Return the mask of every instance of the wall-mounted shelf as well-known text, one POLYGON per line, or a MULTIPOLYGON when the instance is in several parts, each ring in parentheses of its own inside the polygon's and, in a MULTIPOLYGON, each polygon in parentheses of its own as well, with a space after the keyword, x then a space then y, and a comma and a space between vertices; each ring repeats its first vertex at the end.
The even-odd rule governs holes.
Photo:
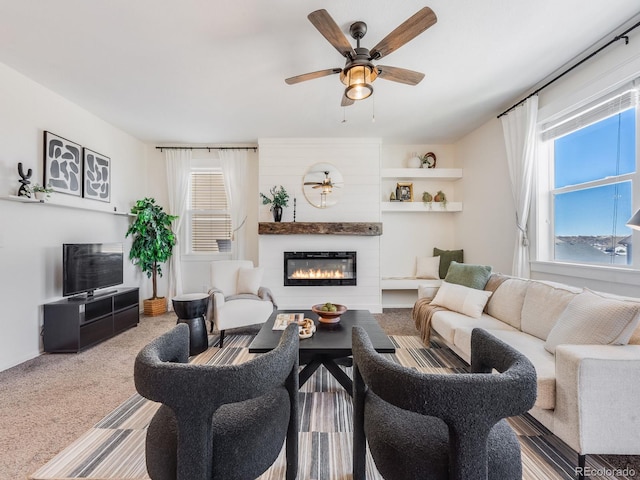
POLYGON ((134 216, 128 212, 124 212, 116 211, 94 208, 78 205, 61 204, 48 201, 34 199, 12 195, 0 196, 0 200, 10 201, 15 202, 49 206, 73 209, 90 211, 115 215, 126 216, 134 216))
POLYGON ((430 179, 448 181, 454 181, 463 177, 463 170, 456 168, 451 169, 447 168, 422 169, 420 168, 383 168, 381 171, 381 178, 387 178, 410 179, 430 179))
POLYGON ((378 236, 382 234, 382 223, 378 222, 260 222, 258 231, 259 235, 345 235, 368 236, 378 236))
POLYGON ((383 212, 405 212, 428 213, 437 213, 458 212, 462 211, 463 202, 447 202, 445 208, 441 202, 433 202, 429 205, 419 201, 409 202, 401 202, 396 201, 392 202, 381 202, 381 208, 383 212))

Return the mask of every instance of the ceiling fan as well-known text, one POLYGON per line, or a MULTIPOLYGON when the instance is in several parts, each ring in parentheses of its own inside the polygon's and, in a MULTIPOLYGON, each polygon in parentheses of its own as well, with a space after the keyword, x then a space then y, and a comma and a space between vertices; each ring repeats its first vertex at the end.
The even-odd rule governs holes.
POLYGON ((321 188, 323 193, 330 193, 334 187, 340 187, 340 185, 334 184, 329 176, 330 172, 328 171, 324 171, 325 178, 320 182, 304 182, 304 185, 311 185, 313 189, 321 188))
POLYGON ((367 24, 361 21, 357 21, 350 26, 350 34, 356 41, 358 46, 354 49, 336 23, 326 10, 322 9, 315 11, 308 15, 309 20, 316 28, 346 60, 344 68, 332 68, 287 78, 285 82, 290 85, 334 74, 340 74, 340 79, 346 86, 341 105, 346 106, 352 105, 356 100, 366 99, 374 92, 371 84, 377 77, 409 85, 417 85, 424 77, 423 73, 396 67, 375 65, 371 61, 376 61, 393 52, 426 30, 437 22, 437 17, 429 7, 424 7, 401 24, 370 50, 360 46, 360 41, 365 35, 367 31, 367 24))

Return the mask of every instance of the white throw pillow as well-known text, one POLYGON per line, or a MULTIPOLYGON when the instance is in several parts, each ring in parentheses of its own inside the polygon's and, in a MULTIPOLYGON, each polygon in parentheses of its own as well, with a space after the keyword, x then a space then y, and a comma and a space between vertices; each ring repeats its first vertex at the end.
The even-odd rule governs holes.
POLYGON ((440 259, 439 255, 434 257, 416 257, 416 277, 424 279, 440 279, 439 273, 440 259))
POLYGON ((259 290, 263 274, 263 267, 256 267, 254 268, 238 268, 237 289, 237 294, 247 293, 257 295, 259 290))
POLYGON ((431 302, 431 305, 436 305, 441 306, 453 311, 475 318, 479 318, 482 314, 484 308, 492 292, 488 291, 475 289, 464 286, 443 281, 435 297, 431 302))
POLYGON ((570 344, 579 345, 586 344, 609 345, 622 345, 627 344, 640 319, 640 303, 608 298, 586 289, 571 300, 549 333, 545 345, 545 350, 555 354, 556 347, 561 344, 570 344))

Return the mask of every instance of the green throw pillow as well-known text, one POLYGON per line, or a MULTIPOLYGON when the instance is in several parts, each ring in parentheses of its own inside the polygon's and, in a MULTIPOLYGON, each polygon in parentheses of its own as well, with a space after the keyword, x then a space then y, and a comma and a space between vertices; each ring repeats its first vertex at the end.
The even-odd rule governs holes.
POLYGON ((459 263, 463 263, 463 250, 442 250, 434 247, 433 252, 433 256, 440 256, 439 276, 443 280, 446 276, 451 262, 455 261, 459 263))
POLYGON ((448 283, 453 283, 476 289, 483 290, 492 272, 492 267, 490 266, 467 264, 462 264, 455 261, 451 261, 445 280, 448 283))

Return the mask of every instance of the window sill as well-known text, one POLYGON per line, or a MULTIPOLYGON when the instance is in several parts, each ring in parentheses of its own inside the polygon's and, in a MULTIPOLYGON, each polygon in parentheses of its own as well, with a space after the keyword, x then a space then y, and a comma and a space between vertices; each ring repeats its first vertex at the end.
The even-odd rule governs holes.
POLYGON ((531 272, 556 275, 614 283, 638 286, 640 286, 640 270, 629 267, 600 266, 565 263, 542 261, 531 261, 531 272))
POLYGON ((217 254, 182 254, 181 261, 186 262, 205 262, 217 260, 228 260, 232 257, 231 253, 219 253, 217 254))

